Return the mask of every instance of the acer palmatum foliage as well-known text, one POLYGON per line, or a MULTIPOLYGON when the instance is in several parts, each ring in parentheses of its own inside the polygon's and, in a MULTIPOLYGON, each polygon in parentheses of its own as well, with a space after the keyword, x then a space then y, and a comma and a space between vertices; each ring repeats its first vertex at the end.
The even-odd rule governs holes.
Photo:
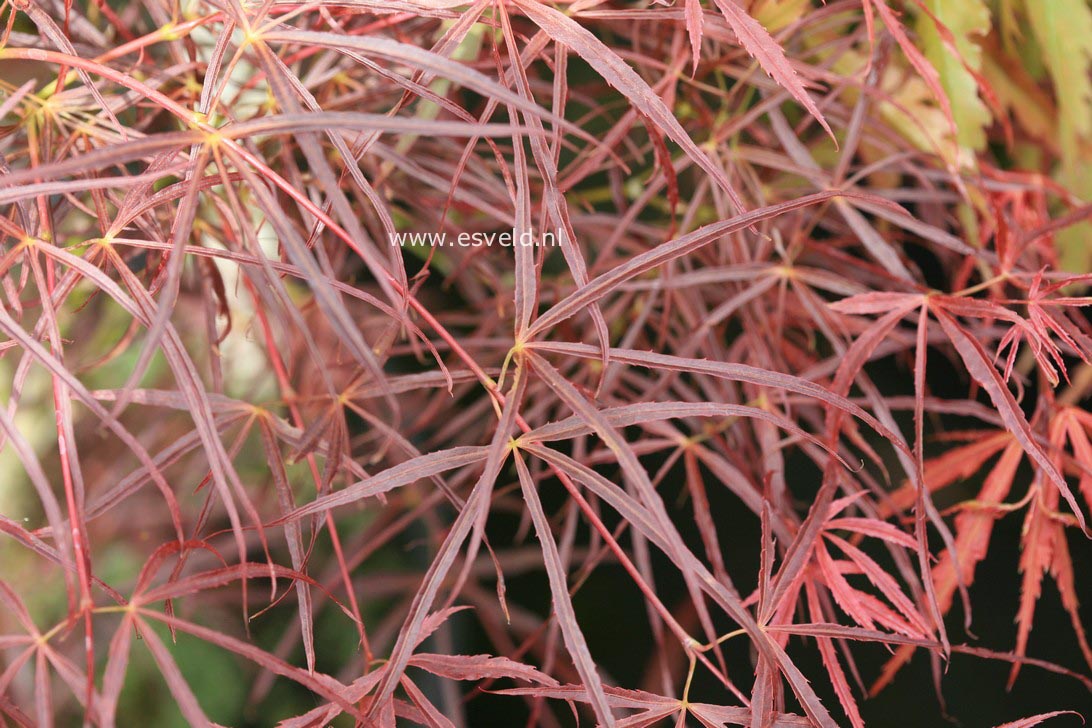
POLYGON ((502 725, 880 725, 890 718, 865 697, 906 684, 931 714, 998 715, 1012 727, 1073 718, 1092 696, 1092 659, 1078 597, 1092 494, 1092 345, 1084 265, 1090 207, 1080 205, 1088 64, 1088 5, 1065 0, 1069 21, 1031 2, 981 3, 773 0, 622 4, 412 0, 103 3, 6 0, 0 53, 1 369, 0 711, 6 724, 502 725), (1032 671, 1062 686, 1016 714, 945 693, 948 663, 1003 664, 1015 692, 1032 671), (1023 524, 1001 570, 1020 591, 1005 604, 979 595, 977 575, 1012 522, 1023 524), (1068 652, 1034 640, 1038 613, 1067 617, 1068 652), (974 633, 979 610, 1016 615, 1000 644, 974 633), (1046 50, 1038 71, 1021 69, 1020 21, 1046 50), (924 698, 906 666, 913 659, 933 676, 938 698, 924 698), (1053 33, 1074 52, 1052 52, 1053 33))

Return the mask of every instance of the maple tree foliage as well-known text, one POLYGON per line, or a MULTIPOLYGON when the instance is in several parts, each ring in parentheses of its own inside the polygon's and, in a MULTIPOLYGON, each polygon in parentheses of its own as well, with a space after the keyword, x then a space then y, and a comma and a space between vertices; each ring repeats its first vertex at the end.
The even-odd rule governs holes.
POLYGON ((936 715, 1001 715, 952 693, 949 666, 1002 665, 1015 695, 1032 673, 1063 687, 996 721, 1009 728, 1076 721, 1092 702, 1092 658, 1083 599, 1092 512, 1092 354, 1089 157, 1092 141, 1092 7, 1084 0, 750 0, 619 3, 464 0, 184 0, 2 0, 0 51, 0 713, 4 725, 342 725, 883 726, 875 701, 928 670, 936 715), (1009 576, 1016 595, 1007 605, 980 597, 984 570, 1009 576), (975 634, 983 609, 1015 616, 1002 642, 975 634), (1060 619, 1070 652, 1035 638, 1060 619))

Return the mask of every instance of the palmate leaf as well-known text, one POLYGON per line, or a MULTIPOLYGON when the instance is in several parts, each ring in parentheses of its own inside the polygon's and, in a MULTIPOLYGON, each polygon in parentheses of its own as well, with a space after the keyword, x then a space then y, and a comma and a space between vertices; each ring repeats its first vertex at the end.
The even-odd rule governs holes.
MULTIPOLYGON (((1065 545, 1063 527, 1041 514, 1044 508, 1049 512, 1063 495, 1067 499, 1078 523, 1084 528, 1084 517, 1061 471, 1035 437, 1030 426, 993 364, 987 359, 981 347, 956 320, 952 314, 983 315, 978 311, 997 309, 973 300, 959 300, 940 297, 923 301, 918 325, 915 410, 919 459, 921 451, 921 415, 924 405, 923 380, 927 312, 932 314, 959 355, 969 374, 989 395, 1012 437, 985 437, 966 450, 976 450, 975 457, 960 463, 954 455, 947 458, 955 464, 927 487, 941 487, 959 474, 969 475, 1002 447, 1005 454, 986 482, 982 495, 985 509, 1002 502, 1009 490, 1022 454, 1026 454, 1039 473, 1034 500, 1027 517, 1021 563, 1024 580, 1019 617, 1016 654, 1023 657, 1043 573, 1049 569, 1056 575, 1068 608, 1075 609, 1075 595, 1071 595, 1072 568, 1065 545)), ((974 567, 985 555, 994 513, 983 513, 976 517, 965 514, 957 522, 957 539, 945 553, 945 561, 926 576, 936 610, 942 614, 950 609, 953 592, 973 580, 974 567)), ((845 582, 828 556, 819 552, 823 574, 840 606, 866 629, 884 615, 865 611, 866 601, 845 582)), ((901 298, 862 296, 840 301, 835 307, 846 312, 865 313, 894 309, 884 318, 898 321, 907 311, 898 307, 901 298)), ((913 651, 905 646, 887 665, 873 689, 873 693, 887 684, 913 651)), ((1089 653, 1079 619, 1074 616, 1074 627, 1084 651, 1089 653)), ((1002 308, 997 314, 1024 327, 1024 322, 1002 308)), ((914 487, 915 506, 919 508, 925 484, 914 487)), ((887 620, 886 628, 913 636, 898 625, 887 620)), ((1014 663, 1011 679, 1015 679, 1020 663, 1014 663)), ((895 592, 888 587, 885 592, 892 596, 895 592)), ((859 558, 856 565, 865 567, 859 558)))
MULTIPOLYGON (((956 315, 999 318, 1013 322, 1013 329, 1023 331, 1034 340, 1033 348, 1044 367, 1049 366, 1051 360, 1043 354, 1043 348, 1056 346, 1049 339, 1036 332, 1036 328, 1006 308, 975 299, 939 296, 921 297, 922 307, 936 319, 945 335, 958 354, 969 375, 989 396, 1003 422, 1047 480, 1054 484, 1065 499, 1082 529, 1087 532, 1085 518, 1064 477, 1038 442, 1024 414, 1003 378, 980 344, 956 319, 956 315)), ((832 308, 846 313, 865 314, 894 309, 888 316, 897 316, 908 309, 896 307, 916 297, 912 294, 891 294, 881 295, 865 294, 833 303, 832 308)), ((919 338, 917 346, 919 357, 923 352, 924 342, 919 338)), ((916 396, 920 406, 924 392, 918 392, 916 396)), ((1039 331, 1046 331, 1040 323, 1039 331)))
MULTIPOLYGON (((1008 431, 991 435, 987 433, 976 436, 969 444, 958 447, 926 463, 925 478, 931 489, 941 489, 979 472, 987 461, 1001 453, 995 464, 988 470, 982 489, 974 499, 959 505, 955 523, 958 572, 951 554, 945 553, 933 571, 940 607, 947 614, 958 583, 969 585, 974 581, 976 567, 988 554, 994 522, 1014 510, 1030 503, 1020 563, 1024 578, 1018 626, 1017 656, 1023 656, 1043 575, 1048 572, 1054 576, 1065 608, 1070 614, 1078 643, 1092 667, 1092 659, 1080 618, 1063 525, 1044 513, 1037 504, 1042 496, 1037 485, 1023 498, 1015 503, 1006 500, 1016 485, 1017 469, 1027 455, 1008 431)), ((913 654, 914 647, 904 646, 898 649, 872 687, 873 694, 888 685, 913 654)), ((1056 453, 1062 445, 1061 438, 1067 434, 1073 440, 1071 410, 1063 410, 1054 418, 1052 444, 1056 453)), ((895 493, 894 502, 908 502, 910 487, 895 493)), ((1073 444, 1074 455, 1079 459, 1086 455, 1082 445, 1073 444)), ((1017 672, 1021 663, 1014 661, 1013 672, 1017 672)))
MULTIPOLYGON (((576 241, 567 205, 558 185, 559 173, 553 153, 546 146, 540 120, 534 115, 523 114, 526 121, 538 133, 530 136, 529 141, 535 162, 545 183, 543 193, 546 209, 553 227, 560 239, 563 254, 577 284, 582 286, 588 281, 587 264, 576 241)), ((534 260, 535 252, 530 246, 518 245, 515 250, 516 266, 515 299, 516 307, 515 340, 522 340, 526 334, 537 299, 537 274, 534 260)), ((530 180, 528 175, 527 160, 520 141, 515 152, 516 196, 514 203, 517 235, 530 234, 532 230, 531 219, 530 180)), ((511 27, 507 12, 501 7, 502 21, 507 30, 506 39, 508 52, 513 62, 513 78, 518 92, 530 102, 534 103, 523 62, 511 36, 511 27)), ((599 305, 595 304, 590 309, 605 364, 609 338, 606 323, 599 305)))
POLYGON ((979 344, 948 314, 942 311, 935 311, 940 324, 956 349, 967 368, 968 372, 989 395, 1007 427, 1042 473, 1058 490, 1068 503, 1082 530, 1088 531, 1084 515, 1064 478, 1035 439, 1025 416, 993 365, 986 357, 979 344))

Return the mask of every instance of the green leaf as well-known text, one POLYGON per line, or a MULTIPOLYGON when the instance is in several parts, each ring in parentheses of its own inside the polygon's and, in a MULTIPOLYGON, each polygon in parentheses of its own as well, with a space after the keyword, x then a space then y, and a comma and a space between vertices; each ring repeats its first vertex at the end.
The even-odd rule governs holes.
MULTIPOLYGON (((1071 191, 1087 200, 1092 199, 1092 178, 1087 173, 1087 159, 1082 159, 1081 144, 1092 139, 1092 8, 1086 0, 1025 0, 1024 7, 1031 29, 1039 43, 1053 83, 1058 104, 1058 136, 1062 159, 1060 179, 1071 191)), ((1092 236, 1092 225, 1081 224, 1063 232, 1057 241, 1063 252, 1063 268, 1086 271, 1092 263, 1089 241, 1092 236)))
POLYGON ((983 0, 922 0, 922 5, 928 11, 920 15, 918 31, 925 55, 938 72, 943 89, 949 99, 958 134, 957 140, 961 149, 982 150, 986 142, 985 128, 993 121, 990 112, 980 97, 976 80, 967 67, 977 72, 982 68, 982 51, 976 39, 989 33, 991 24, 990 12, 983 0), (944 39, 949 34, 954 44, 954 49, 944 39), (948 32, 943 33, 938 23, 948 32))
POLYGON ((1072 146, 1080 136, 1092 136, 1092 10, 1086 0, 1052 0, 1045 2, 1031 0, 1025 3, 1025 9, 1031 28, 1041 47, 1058 98, 1060 140, 1067 153, 1076 149, 1072 146))

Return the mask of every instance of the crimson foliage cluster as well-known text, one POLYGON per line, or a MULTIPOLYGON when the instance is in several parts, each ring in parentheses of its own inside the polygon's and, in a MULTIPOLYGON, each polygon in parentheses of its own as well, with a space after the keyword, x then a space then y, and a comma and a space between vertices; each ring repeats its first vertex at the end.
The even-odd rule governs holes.
MULTIPOLYGON (((1021 70, 1014 36, 998 30, 973 37, 934 1, 804 0, 543 3, 538 0, 4 0, 0 64, 0 710, 5 725, 432 725, 775 726, 908 725, 869 706, 929 670, 955 714, 980 714, 946 689, 948 664, 1004 665, 1011 686, 1049 675, 1051 705, 1006 718, 1026 727, 1089 705, 1092 663, 1077 596, 1092 489, 1092 335, 1080 263, 1091 210, 1065 182, 1084 132, 1064 125, 1074 107, 1041 69, 1021 70), (982 610, 1016 620, 998 641, 975 634, 982 610), (1066 650, 1035 638, 1042 613, 1064 624, 1066 650), (991 599, 975 576, 988 566, 1012 587, 1009 599, 991 599)), ((968 1, 1014 24, 1048 16, 1028 3, 968 1)), ((942 712, 936 697, 916 694, 923 711, 942 712)))

